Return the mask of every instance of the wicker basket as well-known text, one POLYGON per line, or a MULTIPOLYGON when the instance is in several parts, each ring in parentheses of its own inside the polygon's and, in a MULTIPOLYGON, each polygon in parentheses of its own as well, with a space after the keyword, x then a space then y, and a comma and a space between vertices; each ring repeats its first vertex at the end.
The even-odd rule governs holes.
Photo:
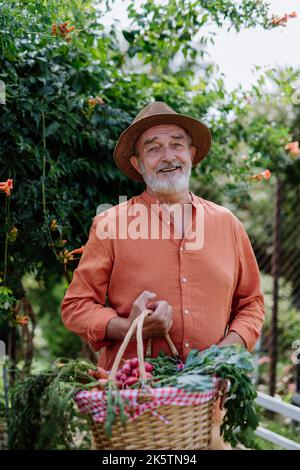
MULTIPOLYGON (((91 414, 90 419, 95 450, 195 450, 208 449, 211 440, 212 420, 215 401, 219 397, 224 384, 220 381, 220 386, 212 398, 205 402, 197 405, 181 406, 175 405, 160 406, 157 410, 169 423, 161 420, 154 416, 150 412, 146 412, 132 421, 128 421, 124 427, 118 418, 113 426, 111 439, 106 436, 104 429, 104 423, 93 422, 91 414)), ((118 352, 108 379, 114 381, 121 360, 132 335, 137 327, 137 351, 139 362, 140 379, 145 379, 145 370, 142 331, 144 319, 150 311, 146 309, 132 324, 118 352)), ((137 402, 142 403, 152 399, 151 393, 142 390, 137 402)), ((178 353, 170 337, 166 336, 174 357, 178 353)))

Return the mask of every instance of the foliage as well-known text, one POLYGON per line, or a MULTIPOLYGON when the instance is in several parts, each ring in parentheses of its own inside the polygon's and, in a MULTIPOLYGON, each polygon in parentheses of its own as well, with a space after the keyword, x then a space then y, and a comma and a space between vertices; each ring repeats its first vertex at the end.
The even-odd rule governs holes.
POLYGON ((39 350, 36 344, 36 355, 40 354, 47 355, 49 362, 59 356, 68 357, 75 359, 79 355, 82 348, 82 342, 80 338, 72 333, 64 327, 61 319, 60 310, 61 300, 67 287, 67 282, 54 283, 49 279, 46 287, 42 281, 38 282, 26 276, 23 281, 28 297, 32 304, 36 317, 38 325, 41 329, 42 334, 47 346, 39 350))
MULTIPOLYGON (((153 100, 164 100, 178 112, 191 115, 206 122, 212 130, 213 146, 210 155, 193 172, 194 189, 213 188, 215 202, 223 203, 224 195, 236 204, 250 203, 249 189, 257 183, 250 176, 268 168, 293 188, 299 183, 300 159, 285 151, 285 144, 299 137, 299 107, 293 104, 294 85, 299 74, 289 67, 286 71, 271 70, 261 74, 252 90, 245 92, 240 88, 228 93, 221 75, 207 57, 206 46, 213 41, 217 28, 225 27, 237 31, 259 25, 267 29, 275 27, 269 16, 269 7, 266 1, 244 0, 237 2, 226 0, 201 2, 177 0, 167 0, 164 5, 153 0, 144 2, 138 7, 131 1, 128 10, 132 25, 122 33, 128 45, 125 52, 114 27, 105 28, 101 19, 114 1, 98 1, 95 9, 88 0, 13 1, 0 0, 0 78, 6 86, 6 104, 0 106, 0 181, 12 179, 14 185, 11 196, 0 192, 0 242, 2 248, 0 262, 0 336, 7 339, 12 326, 24 324, 25 319, 16 317, 16 305, 26 294, 23 284, 24 275, 31 275, 46 288, 41 289, 39 318, 53 355, 67 351, 75 356, 78 344, 69 342, 68 332, 62 333, 57 298, 49 292, 60 282, 70 281, 77 263, 66 255, 85 243, 98 205, 105 202, 117 204, 120 193, 130 197, 141 191, 142 185, 129 180, 117 170, 112 158, 113 149, 118 137, 144 105, 153 100), (66 23, 73 29, 67 34, 53 34, 54 29, 66 23), (276 85, 273 93, 263 91, 267 79, 276 85), (48 291, 51 302, 44 302, 48 291), (51 329, 56 332, 54 341, 51 329)), ((293 212, 296 191, 284 208, 287 213, 293 212)), ((299 246, 296 233, 294 246, 299 246)))
MULTIPOLYGON (((296 425, 286 418, 275 414, 273 414, 271 418, 267 411, 259 407, 258 412, 261 418, 261 426, 269 430, 295 442, 300 443, 299 430, 296 425)), ((267 441, 255 435, 254 441, 252 447, 253 450, 282 450, 282 447, 267 441)))
MULTIPOLYGON (((294 341, 299 339, 300 337, 299 310, 292 306, 292 285, 285 282, 284 278, 280 278, 279 283, 279 288, 282 295, 278 304, 278 354, 281 359, 291 361, 291 356, 293 352, 292 346, 294 341)), ((263 281, 266 310, 266 318, 264 323, 263 334, 265 340, 262 346, 262 350, 268 350, 268 346, 267 342, 270 337, 271 323, 272 291, 272 277, 263 275, 263 281)))
POLYGON ((50 368, 42 372, 28 376, 13 388, 11 394, 11 410, 9 424, 9 449, 24 449, 29 450, 65 448, 72 448, 72 423, 78 414, 72 400, 74 393, 79 390, 95 386, 95 382, 87 373, 87 369, 95 367, 88 361, 78 360, 58 359, 50 368))
MULTIPOLYGON (((25 272, 36 273, 38 279, 53 276, 60 277, 63 272, 62 252, 66 249, 70 250, 84 244, 97 206, 103 202, 118 203, 117 194, 132 195, 141 189, 141 185, 128 180, 116 169, 111 157, 113 148, 118 137, 140 108, 151 99, 165 100, 178 111, 197 117, 206 115, 212 107, 218 107, 222 116, 222 126, 215 122, 216 148, 203 171, 207 174, 212 170, 228 167, 228 173, 234 171, 229 158, 227 164, 218 154, 218 140, 225 150, 228 143, 222 133, 226 127, 226 116, 230 110, 222 80, 213 80, 214 68, 207 63, 197 83, 193 84, 194 72, 161 74, 158 69, 148 73, 131 71, 132 50, 122 53, 113 27, 107 31, 101 23, 101 16, 105 10, 103 2, 98 2, 102 9, 94 9, 87 0, 63 4, 57 0, 45 3, 28 0, 25 4, 3 1, 1 24, 2 31, 0 79, 6 83, 6 104, 3 109, 0 127, 0 157, 3 162, 0 172, 0 178, 12 177, 14 184, 10 221, 2 227, 7 232, 16 227, 19 233, 9 251, 7 284, 16 291, 16 284, 25 272), (52 24, 61 24, 66 21, 75 26, 70 42, 51 34, 52 24), (100 98, 99 104, 91 99, 96 96, 100 98)), ((142 62, 147 62, 147 49, 154 66, 163 62, 163 51, 167 50, 170 59, 175 57, 179 44, 187 49, 190 40, 185 28, 192 28, 190 35, 211 20, 221 27, 222 19, 226 18, 230 27, 237 29, 260 23, 267 27, 267 6, 265 2, 244 1, 237 7, 234 2, 226 1, 219 2, 217 7, 212 3, 185 2, 184 11, 182 2, 170 0, 164 10, 155 2, 145 2, 141 7, 146 15, 136 11, 133 3, 128 7, 132 22, 131 29, 124 33, 128 40, 136 26, 146 42, 145 27, 153 31, 148 43, 138 44, 142 55, 142 62), (175 42, 174 47, 167 47, 157 38, 168 27, 175 42), (185 16, 176 17, 180 7, 185 16)))
POLYGON ((214 34, 211 24, 220 28, 227 23, 227 30, 233 29, 239 32, 242 27, 250 28, 260 25, 266 28, 270 28, 270 19, 268 15, 269 5, 265 2, 261 2, 245 0, 238 2, 223 0, 217 2, 207 1, 198 2, 191 0, 170 0, 166 2, 157 2, 147 0, 137 7, 133 1, 129 6, 129 18, 132 18, 132 31, 122 31, 129 45, 127 52, 130 58, 136 55, 145 63, 150 63, 157 73, 165 73, 170 71, 170 61, 182 53, 186 63, 184 74, 201 59, 206 54, 205 47, 210 42, 214 43, 214 34), (159 62, 152 59, 154 55, 160 58, 159 62))
MULTIPOLYGON (((229 395, 225 402, 226 415, 221 426, 221 432, 225 440, 229 442, 235 447, 239 441, 247 446, 251 446, 253 438, 253 431, 258 425, 258 419, 255 411, 254 402, 256 395, 255 387, 248 374, 253 371, 253 363, 251 355, 239 345, 230 345, 220 348, 214 346, 204 351, 191 350, 186 360, 184 368, 178 371, 176 375, 172 374, 170 369, 165 377, 160 375, 158 381, 152 386, 173 386, 190 391, 205 391, 211 389, 213 385, 212 376, 214 375, 230 381, 230 386, 229 395)), ((147 360, 155 366, 156 359, 149 359, 147 360)), ((165 356, 165 361, 166 365, 170 362, 169 358, 165 356)))
MULTIPOLYGON (((75 392, 80 390, 94 388, 98 384, 88 373, 88 369, 93 369, 93 364, 87 361, 61 359, 56 361, 50 369, 27 377, 15 386, 12 392, 11 403, 11 412, 9 432, 10 436, 10 448, 23 449, 53 449, 59 445, 70 447, 72 440, 70 427, 75 414, 72 398, 75 392)), ((225 439, 235 446, 238 441, 249 445, 251 437, 251 429, 255 429, 258 423, 253 407, 253 403, 256 393, 247 374, 252 371, 253 366, 250 354, 236 344, 221 348, 214 346, 203 352, 192 350, 189 354, 184 367, 175 373, 171 366, 173 359, 161 353, 157 359, 148 359, 154 366, 158 365, 159 375, 150 381, 152 387, 171 386, 190 391, 205 391, 213 389, 213 375, 230 380, 231 385, 229 397, 226 401, 225 406, 227 412, 221 429, 225 439), (239 425, 239 433, 235 432, 239 425)), ((127 415, 124 408, 125 404, 115 384, 109 381, 105 389, 105 398, 107 402, 107 413, 105 423, 105 432, 111 437, 112 427, 118 416, 125 425, 127 415)))

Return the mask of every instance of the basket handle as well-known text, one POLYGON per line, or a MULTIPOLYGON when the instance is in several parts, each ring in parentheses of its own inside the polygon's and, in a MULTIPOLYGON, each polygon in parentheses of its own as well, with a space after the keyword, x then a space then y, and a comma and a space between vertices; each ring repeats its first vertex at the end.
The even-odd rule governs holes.
MULTIPOLYGON (((120 347, 115 359, 111 370, 109 374, 108 380, 115 381, 116 374, 120 364, 122 358, 132 336, 137 327, 137 353, 139 364, 139 368, 140 378, 145 381, 146 377, 145 365, 144 356, 144 352, 142 332, 145 317, 152 313, 152 310, 146 308, 132 323, 120 347)), ((165 337, 172 352, 175 357, 179 357, 178 352, 168 333, 165 337)))

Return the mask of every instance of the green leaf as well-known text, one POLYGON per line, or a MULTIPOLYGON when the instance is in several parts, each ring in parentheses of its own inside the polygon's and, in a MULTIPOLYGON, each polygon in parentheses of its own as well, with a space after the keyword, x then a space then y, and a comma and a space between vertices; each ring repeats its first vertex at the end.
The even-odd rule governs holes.
POLYGON ((59 129, 60 125, 57 121, 55 121, 50 124, 50 125, 45 128, 45 137, 50 137, 48 136, 52 135, 59 129))

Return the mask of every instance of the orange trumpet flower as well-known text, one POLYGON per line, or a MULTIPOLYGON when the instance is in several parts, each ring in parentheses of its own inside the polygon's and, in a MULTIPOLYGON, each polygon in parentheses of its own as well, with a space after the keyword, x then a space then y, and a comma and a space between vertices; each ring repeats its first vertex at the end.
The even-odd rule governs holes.
POLYGON ((17 316, 16 319, 17 324, 24 326, 25 325, 28 323, 28 316, 17 316))
POLYGON ((5 182, 0 182, 0 191, 4 191, 8 197, 9 195, 10 197, 11 191, 13 188, 13 179, 9 179, 5 182))
POLYGON ((292 157, 296 157, 300 156, 300 152, 299 143, 298 141, 288 143, 285 147, 285 150, 288 150, 290 154, 292 157))
POLYGON ((59 252, 59 257, 62 262, 66 265, 70 260, 78 259, 79 258, 74 258, 74 255, 77 254, 82 254, 84 249, 84 244, 81 248, 75 249, 70 252, 65 248, 63 251, 59 252))
POLYGON ((269 180, 271 176, 271 171, 269 169, 265 169, 264 171, 256 175, 251 175, 250 179, 253 180, 260 180, 264 178, 264 179, 269 180))
POLYGON ((84 245, 80 248, 72 250, 69 254, 69 256, 76 254, 82 254, 84 249, 84 245))

